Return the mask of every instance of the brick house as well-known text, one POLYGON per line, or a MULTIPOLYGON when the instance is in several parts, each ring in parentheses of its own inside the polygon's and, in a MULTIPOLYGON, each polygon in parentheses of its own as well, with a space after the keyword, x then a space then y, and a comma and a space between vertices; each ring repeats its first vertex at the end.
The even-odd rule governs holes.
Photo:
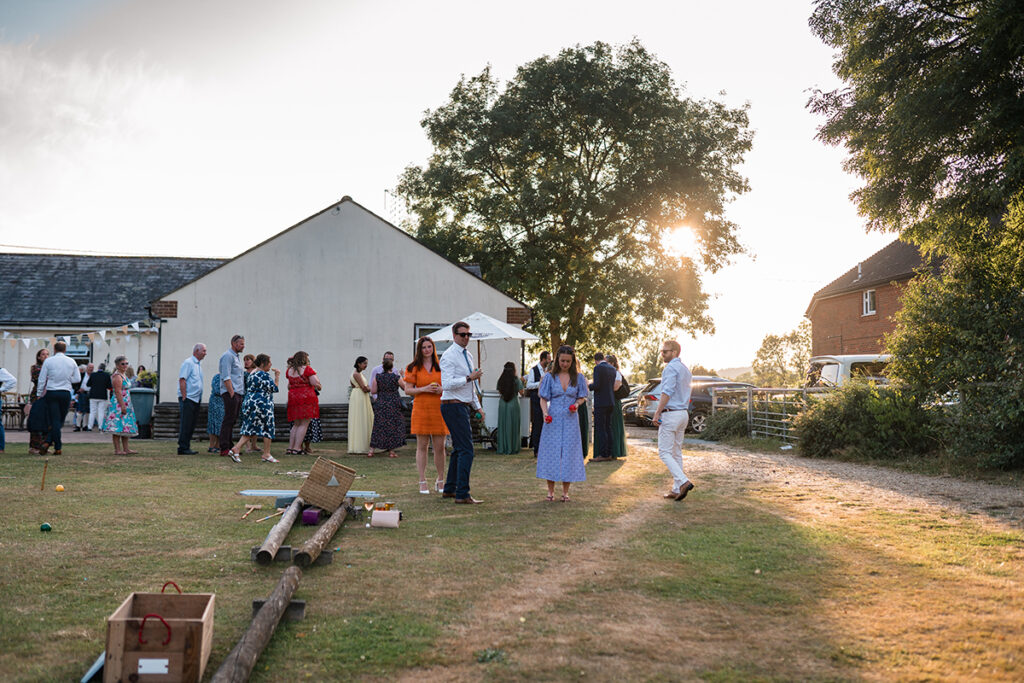
POLYGON ((839 354, 871 354, 883 352, 883 335, 895 328, 893 317, 901 306, 900 297, 902 290, 913 276, 926 265, 916 246, 896 240, 855 266, 814 294, 805 313, 812 326, 812 355, 839 354))

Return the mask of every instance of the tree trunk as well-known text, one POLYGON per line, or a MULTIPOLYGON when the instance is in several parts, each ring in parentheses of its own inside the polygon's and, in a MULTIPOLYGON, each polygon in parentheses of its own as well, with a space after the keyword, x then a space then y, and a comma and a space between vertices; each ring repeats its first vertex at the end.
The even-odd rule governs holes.
POLYGON ((301 567, 306 567, 313 563, 321 553, 325 545, 330 542, 347 515, 347 504, 351 503, 352 498, 346 498, 345 501, 317 531, 301 548, 294 556, 294 562, 301 567))
POLYGON ((242 683, 248 681, 257 660, 269 642, 281 618, 291 601, 302 575, 302 570, 295 566, 289 566, 286 570, 266 602, 253 619, 245 633, 211 679, 211 683, 242 683))
POLYGON ((278 550, 291 529, 303 506, 303 501, 300 497, 296 497, 279 522, 271 529, 257 554, 257 563, 266 566, 272 563, 278 550))

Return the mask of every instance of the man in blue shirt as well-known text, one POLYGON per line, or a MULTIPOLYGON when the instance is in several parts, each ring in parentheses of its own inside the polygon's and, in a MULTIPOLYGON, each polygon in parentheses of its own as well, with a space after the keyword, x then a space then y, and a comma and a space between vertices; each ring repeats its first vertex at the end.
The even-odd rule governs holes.
POLYGON ((199 411, 204 385, 200 363, 207 353, 206 345, 198 343, 194 346, 192 354, 182 363, 179 373, 179 389, 178 393, 180 413, 178 448, 178 455, 193 455, 197 453, 190 445, 195 426, 197 415, 199 411))
POLYGON ((237 334, 232 337, 230 348, 222 354, 219 360, 218 368, 222 383, 221 394, 224 404, 224 415, 219 436, 220 455, 226 457, 230 454, 233 443, 232 436, 235 423, 239 415, 243 397, 245 390, 243 365, 239 354, 245 349, 245 337, 237 334))
POLYGON ((682 448, 688 417, 692 374, 679 358, 681 351, 680 344, 674 340, 668 340, 663 343, 660 353, 662 361, 666 363, 661 382, 661 395, 652 422, 658 426, 658 444, 659 456, 673 477, 673 488, 663 497, 681 501, 694 486, 688 479, 683 470, 682 463, 682 448))

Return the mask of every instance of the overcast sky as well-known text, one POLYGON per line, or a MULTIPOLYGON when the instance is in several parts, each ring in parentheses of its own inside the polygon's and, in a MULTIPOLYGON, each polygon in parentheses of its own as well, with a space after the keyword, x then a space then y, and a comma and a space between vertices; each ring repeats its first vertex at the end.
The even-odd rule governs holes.
POLYGON ((860 184, 840 168, 845 153, 815 141, 817 121, 805 108, 811 88, 835 88, 830 52, 806 27, 813 3, 794 0, 570 2, 524 0, 518 3, 307 0, 284 3, 277 0, 0 0, 0 250, 231 257, 348 195, 385 218, 394 215, 386 193, 406 165, 423 162, 431 149, 419 124, 425 110, 441 105, 461 74, 475 75, 489 63, 503 80, 524 62, 575 44, 624 43, 636 37, 671 68, 685 95, 720 99, 736 107, 748 101, 755 145, 743 169, 753 189, 733 202, 727 211, 751 253, 708 279, 716 335, 682 339, 685 360, 717 368, 749 364, 766 333, 785 333, 798 325, 812 293, 889 242, 893 236, 867 233, 847 195, 860 184))

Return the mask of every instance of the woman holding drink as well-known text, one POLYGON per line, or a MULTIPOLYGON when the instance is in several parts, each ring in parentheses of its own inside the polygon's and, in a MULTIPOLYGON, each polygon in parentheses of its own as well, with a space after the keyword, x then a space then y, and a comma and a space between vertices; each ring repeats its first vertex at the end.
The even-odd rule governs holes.
POLYGON ((427 337, 422 337, 417 341, 414 361, 407 366, 405 377, 405 392, 413 398, 413 407, 411 420, 411 433, 417 437, 416 462, 420 479, 419 490, 421 494, 430 494, 430 489, 425 478, 428 443, 432 445, 437 476, 435 483, 435 491, 442 492, 445 476, 445 458, 444 441, 448 432, 441 414, 441 372, 433 341, 427 337))

